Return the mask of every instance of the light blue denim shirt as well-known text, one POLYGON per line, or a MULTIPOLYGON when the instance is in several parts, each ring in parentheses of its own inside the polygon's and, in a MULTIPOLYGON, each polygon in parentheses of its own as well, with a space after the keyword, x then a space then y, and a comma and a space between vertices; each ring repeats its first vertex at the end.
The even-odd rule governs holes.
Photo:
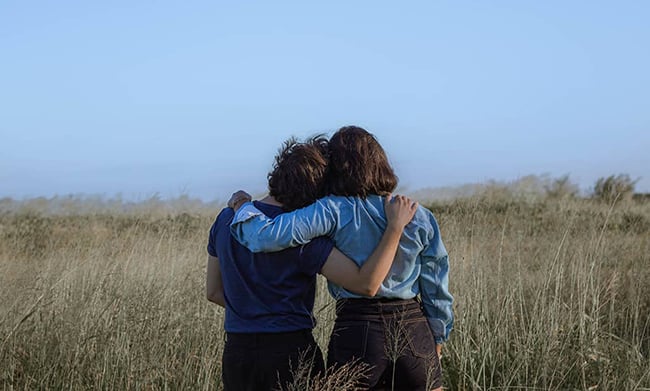
MULTIPOLYGON (((319 236, 329 236, 334 240, 336 247, 360 266, 370 256, 380 240, 387 225, 383 204, 384 200, 382 196, 372 195, 364 199, 355 197, 327 196, 304 208, 279 215, 273 219, 268 218, 250 202, 238 210, 231 225, 231 233, 240 243, 254 252, 271 252, 302 245, 319 236)), ((446 341, 453 326, 452 297, 448 290, 448 255, 441 239, 438 224, 430 211, 420 206, 411 222, 404 229, 393 264, 376 297, 411 299, 419 294, 423 304, 424 312, 437 343, 446 341)), ((330 294, 336 299, 362 297, 330 282, 328 286, 330 294)))

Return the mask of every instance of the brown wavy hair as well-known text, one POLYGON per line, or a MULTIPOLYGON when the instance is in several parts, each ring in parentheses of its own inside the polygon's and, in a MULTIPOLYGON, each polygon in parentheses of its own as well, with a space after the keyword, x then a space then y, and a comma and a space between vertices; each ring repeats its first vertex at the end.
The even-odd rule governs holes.
POLYGON ((329 160, 327 186, 328 193, 336 195, 366 197, 372 194, 383 195, 393 192, 397 186, 398 180, 389 162, 384 150, 374 136, 361 127, 353 126, 347 126, 338 130, 331 138, 329 142, 329 160))
POLYGON ((325 183, 328 167, 328 141, 323 135, 317 135, 301 143, 293 137, 285 141, 275 157, 272 171, 267 175, 268 181, 269 194, 282 204, 285 210, 294 210, 308 205, 327 194, 325 183))

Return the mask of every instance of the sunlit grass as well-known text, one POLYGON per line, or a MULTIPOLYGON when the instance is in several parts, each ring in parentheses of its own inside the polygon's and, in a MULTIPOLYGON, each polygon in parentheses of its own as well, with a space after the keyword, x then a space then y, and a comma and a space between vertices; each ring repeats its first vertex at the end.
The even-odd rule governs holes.
MULTIPOLYGON (((628 202, 612 205, 577 199, 522 201, 493 197, 478 197, 430 205, 439 221, 451 261, 450 289, 455 296, 456 327, 443 351, 444 385, 450 389, 542 389, 619 390, 650 389, 650 204, 628 202)), ((223 338, 223 312, 205 299, 204 287, 207 233, 217 212, 195 211, 180 213, 170 209, 143 208, 129 211, 50 214, 17 210, 0 215, 0 381, 4 389, 219 389, 223 338)), ((316 310, 319 323, 314 333, 324 351, 333 325, 334 308, 321 280, 316 310)))

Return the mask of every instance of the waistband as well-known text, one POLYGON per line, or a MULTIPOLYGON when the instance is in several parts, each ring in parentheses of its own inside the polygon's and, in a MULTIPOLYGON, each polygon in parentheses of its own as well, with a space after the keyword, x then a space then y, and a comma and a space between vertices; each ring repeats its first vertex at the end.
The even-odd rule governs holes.
POLYGON ((337 299, 336 303, 345 303, 356 304, 371 305, 379 303, 385 304, 398 305, 402 305, 409 304, 414 302, 419 303, 421 302, 418 296, 409 299, 393 298, 384 297, 370 298, 349 298, 337 299))
POLYGON ((422 307, 419 298, 416 297, 411 299, 401 299, 379 298, 375 299, 365 298, 357 298, 341 299, 337 300, 336 305, 337 320, 358 319, 364 318, 370 320, 374 318, 398 317, 405 320, 418 318, 423 316, 422 307))
POLYGON ((238 333, 226 332, 226 344, 245 345, 252 348, 256 347, 274 345, 282 345, 290 342, 294 343, 302 341, 308 343, 314 340, 311 329, 304 329, 295 331, 272 333, 238 333))

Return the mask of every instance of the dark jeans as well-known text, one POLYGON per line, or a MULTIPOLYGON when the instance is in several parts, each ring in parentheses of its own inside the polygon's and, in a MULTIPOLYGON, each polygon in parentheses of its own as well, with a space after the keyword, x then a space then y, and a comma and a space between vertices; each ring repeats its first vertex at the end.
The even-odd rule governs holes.
POLYGON ((423 314, 420 303, 414 299, 408 300, 378 299, 343 299, 337 301, 337 317, 330 340, 328 354, 328 366, 336 367, 355 360, 371 365, 369 376, 361 386, 371 390, 428 390, 442 386, 441 369, 436 351, 435 341, 426 319, 423 314))
POLYGON ((324 365, 322 353, 314 339, 310 329, 292 332, 278 333, 227 333, 223 356, 222 375, 224 390, 229 391, 237 390, 254 391, 276 390, 284 388, 286 384, 293 381, 293 373, 298 369, 299 365, 304 365, 302 373, 307 373, 313 377, 324 373, 324 365))

